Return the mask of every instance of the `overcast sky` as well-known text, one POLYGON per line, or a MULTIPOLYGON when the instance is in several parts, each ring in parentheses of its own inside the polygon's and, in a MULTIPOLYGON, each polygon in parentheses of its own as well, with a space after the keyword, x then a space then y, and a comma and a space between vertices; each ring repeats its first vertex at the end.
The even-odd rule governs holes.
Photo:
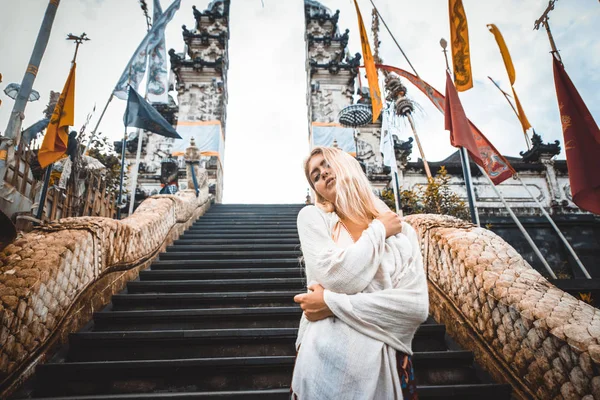
MULTIPOLYGON (((225 202, 297 203, 303 201, 308 186, 303 176, 302 161, 308 151, 306 109, 306 83, 303 0, 264 0, 264 9, 260 0, 231 0, 228 86, 229 96, 225 161, 225 202)), ((519 123, 504 99, 487 78, 491 75, 508 92, 508 80, 498 48, 486 24, 495 23, 502 32, 513 59, 516 72, 516 89, 530 122, 545 141, 563 141, 553 79, 550 48, 545 30, 533 31, 533 24, 547 6, 547 0, 463 0, 468 20, 475 88, 460 95, 467 114, 503 154, 513 156, 526 149, 519 123)), ((146 32, 146 24, 137 0, 61 0, 48 45, 34 87, 43 97, 27 106, 24 128, 40 119, 50 90, 61 91, 68 73, 74 45, 64 39, 68 33, 79 34, 85 31, 92 40, 82 45, 79 51, 76 84, 76 130, 82 125, 86 116, 96 104, 93 126, 126 64, 146 32)), ((600 120, 600 4, 597 0, 558 0, 549 22, 567 70, 595 118, 600 120)), ((396 0, 374 0, 419 75, 443 93, 445 82, 443 57, 439 43, 441 36, 449 40, 447 0, 400 1, 396 0)), ((12 82, 21 83, 48 0, 0 0, 0 72, 4 77, 0 89, 12 82)), ((427 160, 440 160, 452 153, 441 115, 420 92, 407 84, 410 96, 423 108, 416 117, 427 160)), ((181 7, 166 31, 167 47, 182 53, 181 25, 194 26, 192 5, 205 10, 209 0, 182 0, 181 7)), ((361 50, 352 0, 329 0, 321 2, 333 10, 340 9, 339 28, 351 30, 349 49, 352 54, 361 50)), ((122 118, 126 102, 116 99, 110 105, 99 130, 115 141, 123 135, 122 118)), ((408 69, 407 65, 382 25, 381 54, 385 63, 408 69)), ((14 101, 0 91, 0 131, 4 131, 14 101)), ((370 25, 371 8, 368 0, 359 0, 364 19, 370 25)), ((410 132, 405 128, 402 139, 408 138, 410 132)), ((171 0, 162 0, 164 10, 171 0)), ((416 148, 411 159, 417 160, 416 148)))

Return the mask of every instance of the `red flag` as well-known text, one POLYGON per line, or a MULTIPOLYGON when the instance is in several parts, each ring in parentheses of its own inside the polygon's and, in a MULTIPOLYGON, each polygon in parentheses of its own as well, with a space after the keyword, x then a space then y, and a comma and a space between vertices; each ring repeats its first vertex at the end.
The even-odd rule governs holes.
POLYGON ((563 132, 570 184, 574 203, 580 208, 600 215, 600 131, 587 107, 566 72, 563 65, 553 56, 554 67, 554 76, 563 132))
MULTIPOLYGON (((514 175, 515 171, 509 163, 474 124, 470 121, 468 121, 473 138, 480 154, 483 164, 478 164, 483 167, 495 185, 497 185, 514 175)), ((431 101, 436 108, 445 115, 445 97, 439 92, 426 82, 420 78, 402 69, 391 66, 378 64, 377 68, 383 69, 397 74, 407 79, 423 92, 431 101)))
POLYGON ((483 167, 483 164, 480 153, 470 128, 469 122, 467 118, 461 103, 456 89, 448 72, 447 71, 446 91, 444 107, 445 121, 445 129, 450 131, 450 140, 453 147, 462 147, 466 148, 474 162, 483 167))

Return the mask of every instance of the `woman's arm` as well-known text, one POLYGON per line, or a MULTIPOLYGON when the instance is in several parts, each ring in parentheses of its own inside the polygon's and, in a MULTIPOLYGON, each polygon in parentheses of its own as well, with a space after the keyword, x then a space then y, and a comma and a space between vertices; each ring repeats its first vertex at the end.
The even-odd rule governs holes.
POLYGON ((372 280, 379 267, 385 244, 386 234, 386 229, 382 222, 374 220, 364 232, 356 243, 346 248, 339 248, 330 236, 326 221, 321 212, 314 206, 309 206, 302 209, 298 216, 298 230, 307 273, 307 275, 327 289, 340 293, 354 294, 364 290, 372 280))

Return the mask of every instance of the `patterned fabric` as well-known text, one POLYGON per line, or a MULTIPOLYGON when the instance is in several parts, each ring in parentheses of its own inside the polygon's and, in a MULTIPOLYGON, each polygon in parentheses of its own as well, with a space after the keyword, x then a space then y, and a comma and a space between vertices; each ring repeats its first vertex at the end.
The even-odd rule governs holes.
POLYGON ((401 352, 397 352, 397 368, 400 379, 403 397, 403 400, 418 400, 417 388, 412 361, 412 357, 401 352))

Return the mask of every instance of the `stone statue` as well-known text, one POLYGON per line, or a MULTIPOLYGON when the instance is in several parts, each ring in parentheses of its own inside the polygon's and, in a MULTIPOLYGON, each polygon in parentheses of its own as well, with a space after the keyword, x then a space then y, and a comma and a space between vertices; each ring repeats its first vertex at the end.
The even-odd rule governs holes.
POLYGON ((190 147, 187 148, 185 154, 186 170, 188 189, 194 191, 195 190, 194 180, 193 176, 195 176, 198 190, 199 190, 206 186, 208 182, 208 175, 206 169, 200 166, 200 161, 201 155, 200 150, 196 147, 194 138, 192 138, 190 142, 190 147))

